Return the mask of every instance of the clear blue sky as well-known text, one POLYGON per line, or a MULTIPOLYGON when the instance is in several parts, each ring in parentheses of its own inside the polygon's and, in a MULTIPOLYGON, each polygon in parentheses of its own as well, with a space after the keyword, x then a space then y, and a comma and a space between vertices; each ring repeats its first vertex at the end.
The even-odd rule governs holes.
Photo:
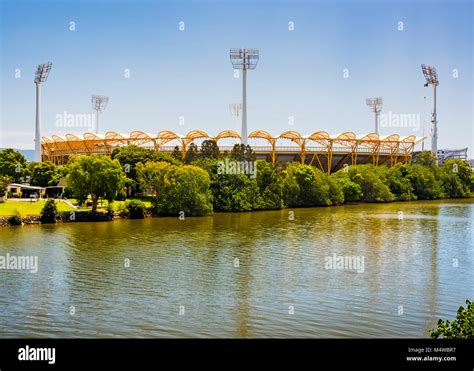
MULTIPOLYGON (((274 135, 287 130, 295 130, 305 134, 319 130, 335 133, 346 131, 365 133, 373 131, 373 117, 365 103, 365 97, 382 96, 384 100, 383 112, 395 114, 419 114, 428 134, 431 105, 431 90, 423 87, 424 79, 420 69, 421 62, 437 66, 440 82, 438 98, 439 147, 473 147, 473 6, 471 1, 252 1, 41 1, 1 0, 1 116, 0 147, 33 148, 35 113, 34 72, 37 64, 52 61, 54 65, 48 80, 43 86, 43 134, 83 133, 83 129, 63 129, 55 126, 55 116, 65 111, 75 114, 92 113, 90 94, 110 95, 110 102, 101 120, 101 131, 113 130, 126 133, 137 130, 155 133, 167 129, 184 133, 193 129, 202 129, 214 134, 223 129, 236 129, 237 125, 229 113, 229 104, 241 100, 241 81, 234 78, 228 54, 231 47, 259 47, 261 56, 257 69, 248 73, 248 130, 265 129, 274 135), (185 31, 179 31, 179 21, 185 21, 185 31), (287 30, 289 21, 294 21, 294 31, 287 30), (70 21, 75 22, 76 31, 69 31, 70 21), (130 69, 130 79, 124 78, 124 69, 130 69), (343 69, 349 69, 349 78, 343 78, 343 69), (294 116, 294 126, 287 124, 290 116, 294 116), (16 69, 21 70, 21 78, 14 77, 16 69), (184 116, 184 126, 179 125, 179 116, 184 116), (459 77, 453 78, 453 69, 458 69, 459 77), (399 22, 403 22, 403 31, 398 30, 399 22)), ((380 133, 423 134, 411 128, 382 128, 380 133)))

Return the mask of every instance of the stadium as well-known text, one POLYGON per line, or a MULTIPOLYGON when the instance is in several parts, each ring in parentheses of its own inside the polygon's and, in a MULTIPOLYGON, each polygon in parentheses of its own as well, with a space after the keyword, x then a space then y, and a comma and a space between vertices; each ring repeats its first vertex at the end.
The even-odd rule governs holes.
MULTIPOLYGON (((263 130, 257 130, 248 134, 248 143, 255 153, 258 159, 266 159, 274 164, 279 161, 291 162, 296 161, 314 166, 329 174, 347 165, 363 164, 384 165, 391 167, 398 163, 411 163, 415 145, 423 141, 426 137, 416 137, 415 135, 401 136, 397 134, 381 135, 374 133, 358 135, 352 132, 331 135, 324 131, 316 131, 307 135, 302 135, 295 131, 287 131, 275 136, 263 130)), ((216 141, 221 152, 230 152, 235 144, 242 141, 241 135, 235 131, 229 130, 222 131, 214 136, 200 130, 193 130, 184 135, 165 130, 155 134, 151 134, 140 131, 134 131, 129 134, 125 134, 109 131, 104 134, 98 134, 89 132, 85 133, 80 137, 74 134, 68 134, 64 136, 54 135, 50 137, 43 136, 41 143, 41 161, 50 161, 56 164, 66 164, 72 155, 84 155, 101 154, 110 155, 115 147, 133 144, 157 151, 172 153, 177 146, 184 157, 188 147, 192 143, 198 144, 205 140, 212 140, 216 141)))

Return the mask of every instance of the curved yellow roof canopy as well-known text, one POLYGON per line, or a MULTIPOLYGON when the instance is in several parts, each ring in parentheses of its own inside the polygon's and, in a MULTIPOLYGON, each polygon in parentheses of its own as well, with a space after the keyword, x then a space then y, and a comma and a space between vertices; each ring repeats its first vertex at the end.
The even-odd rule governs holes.
MULTIPOLYGON (((218 141, 225 138, 230 138, 241 139, 240 134, 232 130, 224 130, 213 136, 201 130, 193 130, 184 135, 168 130, 164 130, 155 135, 141 131, 133 131, 129 134, 123 134, 116 132, 110 131, 103 134, 98 134, 90 132, 83 133, 81 137, 73 133, 69 133, 64 136, 54 135, 50 137, 42 136, 42 143, 76 142, 93 141, 118 142, 155 141, 162 145, 168 142, 176 139, 188 144, 197 139, 209 138, 218 141)), ((358 135, 352 132, 347 132, 331 135, 324 131, 316 131, 310 134, 302 135, 296 131, 286 131, 278 135, 273 136, 269 132, 262 130, 258 130, 250 133, 247 138, 264 139, 270 143, 274 143, 279 139, 287 139, 299 145, 307 141, 316 141, 314 142, 330 141, 336 143, 352 142, 356 141, 360 143, 366 142, 391 143, 417 144, 427 137, 416 137, 415 135, 401 136, 397 134, 384 135, 380 135, 373 133, 358 135)))

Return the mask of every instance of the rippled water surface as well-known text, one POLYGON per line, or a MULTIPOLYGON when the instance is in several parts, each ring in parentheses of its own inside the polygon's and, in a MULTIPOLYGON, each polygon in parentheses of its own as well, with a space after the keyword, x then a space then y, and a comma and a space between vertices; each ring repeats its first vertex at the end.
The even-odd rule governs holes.
POLYGON ((0 337, 369 337, 426 337, 438 318, 452 318, 458 306, 474 296, 473 200, 472 200, 356 205, 328 208, 294 209, 294 221, 288 218, 289 210, 264 212, 219 214, 200 218, 156 218, 98 223, 76 223, 57 225, 10 227, 0 229, 0 255, 38 255, 39 269, 36 274, 24 271, 0 270, 0 337), (334 255, 364 256, 364 272, 325 269, 325 257, 334 255), (75 315, 70 314, 71 305, 75 307, 75 315), (130 267, 125 267, 126 259, 130 259, 130 267))

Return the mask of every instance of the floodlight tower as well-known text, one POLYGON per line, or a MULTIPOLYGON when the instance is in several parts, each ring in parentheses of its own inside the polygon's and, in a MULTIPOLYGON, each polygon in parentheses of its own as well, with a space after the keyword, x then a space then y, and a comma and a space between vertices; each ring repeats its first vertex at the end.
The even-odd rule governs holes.
POLYGON ((35 76, 34 82, 36 86, 36 113, 35 136, 35 144, 34 161, 38 162, 42 162, 41 149, 41 106, 40 85, 47 80, 52 66, 51 62, 46 63, 38 65, 35 76))
POLYGON ((366 102, 367 106, 371 107, 371 109, 375 114, 375 133, 379 135, 378 124, 378 117, 382 107, 383 101, 381 97, 376 97, 378 98, 370 98, 366 99, 366 102))
POLYGON ((422 64, 421 66, 426 82, 423 86, 427 87, 432 84, 433 88, 433 109, 431 123, 432 121, 432 135, 431 150, 436 157, 437 153, 437 141, 438 137, 437 126, 438 122, 437 121, 436 98, 437 87, 439 84, 436 68, 428 65, 422 64))
POLYGON ((247 70, 252 70, 256 68, 259 58, 259 49, 233 48, 230 51, 230 59, 234 69, 238 69, 242 70, 242 114, 241 137, 241 143, 247 145, 247 107, 246 88, 247 70))
POLYGON ((100 114, 104 111, 108 103, 110 97, 98 95, 92 95, 92 99, 91 100, 92 104, 92 108, 96 111, 96 134, 98 134, 99 128, 99 118, 100 114))
MULTIPOLYGON (((240 103, 234 103, 229 105, 229 108, 232 115, 236 119, 238 127, 240 132, 242 132, 242 120, 241 122, 242 114, 242 104, 240 103)), ((241 141, 242 143, 242 139, 241 137, 241 141)))

